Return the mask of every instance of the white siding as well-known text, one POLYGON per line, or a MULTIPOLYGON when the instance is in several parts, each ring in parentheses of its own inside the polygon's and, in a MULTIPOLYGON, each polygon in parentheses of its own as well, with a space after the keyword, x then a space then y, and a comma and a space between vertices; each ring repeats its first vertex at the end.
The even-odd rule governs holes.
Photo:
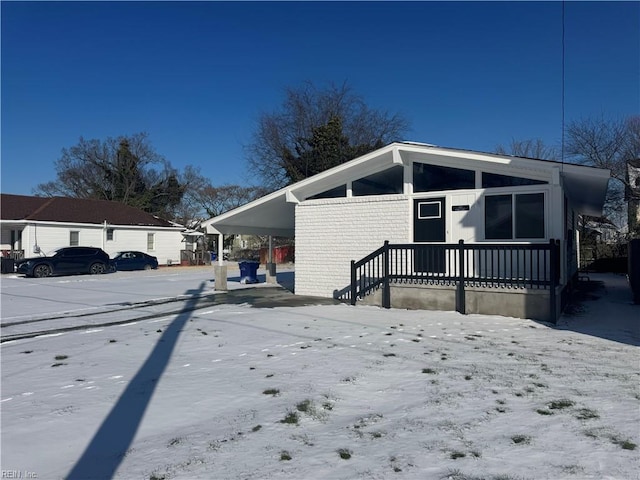
POLYGON ((296 266, 295 289, 296 294, 310 295, 326 297, 334 297, 338 291, 348 288, 350 281, 350 261, 360 259, 382 246, 385 240, 395 243, 407 243, 409 238, 410 217, 410 203, 407 196, 394 195, 307 201, 296 206, 296 266))
POLYGON ((114 231, 114 241, 106 241, 106 233, 102 225, 68 225, 28 224, 23 231, 23 246, 26 257, 34 256, 34 245, 38 245, 43 253, 62 247, 69 246, 71 231, 79 231, 79 246, 91 246, 103 248, 112 258, 118 251, 129 250, 136 250, 148 253, 157 257, 160 265, 166 265, 169 259, 175 264, 180 261, 180 250, 184 248, 183 238, 179 230, 148 227, 141 227, 135 228, 123 226, 110 226, 114 231), (155 233, 155 248, 152 252, 147 249, 147 233, 155 233))

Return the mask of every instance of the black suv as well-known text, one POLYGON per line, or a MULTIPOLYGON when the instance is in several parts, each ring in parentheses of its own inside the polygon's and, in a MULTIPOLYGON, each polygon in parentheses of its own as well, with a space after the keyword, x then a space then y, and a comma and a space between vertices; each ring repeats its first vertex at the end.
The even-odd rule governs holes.
POLYGON ((53 275, 86 273, 95 274, 100 274, 105 273, 108 269, 110 259, 107 253, 100 248, 94 247, 65 247, 57 250, 48 256, 29 258, 21 260, 16 264, 16 272, 24 274, 29 277, 47 277, 53 275))

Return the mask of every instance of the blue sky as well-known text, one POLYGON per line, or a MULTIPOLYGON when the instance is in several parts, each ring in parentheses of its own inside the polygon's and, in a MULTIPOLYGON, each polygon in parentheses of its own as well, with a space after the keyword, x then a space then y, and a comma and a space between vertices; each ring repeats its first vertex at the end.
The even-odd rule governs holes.
MULTIPOLYGON (((146 131, 153 146, 178 170, 193 164, 216 185, 227 183, 249 184, 243 146, 250 142, 259 114, 280 108, 284 89, 309 80, 319 85, 347 83, 373 107, 403 114, 412 126, 403 139, 482 151, 493 151, 498 144, 508 144, 511 139, 541 138, 550 145, 560 143, 562 132, 562 2, 12 2, 2 1, 1 16, 1 192, 28 195, 40 183, 56 179, 54 164, 63 149, 77 144, 80 137, 103 139, 146 131)), ((640 113, 640 2, 573 2, 565 2, 565 120, 599 116, 614 118, 640 113)))

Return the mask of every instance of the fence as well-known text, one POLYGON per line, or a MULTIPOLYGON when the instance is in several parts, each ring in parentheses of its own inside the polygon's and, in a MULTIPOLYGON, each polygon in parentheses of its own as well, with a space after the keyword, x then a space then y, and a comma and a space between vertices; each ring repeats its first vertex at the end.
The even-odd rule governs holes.
POLYGON ((390 284, 399 283, 451 285, 456 287, 456 310, 464 314, 464 287, 511 288, 533 288, 550 290, 551 303, 555 305, 555 288, 558 284, 560 268, 559 241, 553 240, 545 244, 465 244, 462 240, 457 244, 385 244, 361 260, 351 262, 350 302, 354 304, 378 288, 382 288, 382 307, 390 308, 390 284))

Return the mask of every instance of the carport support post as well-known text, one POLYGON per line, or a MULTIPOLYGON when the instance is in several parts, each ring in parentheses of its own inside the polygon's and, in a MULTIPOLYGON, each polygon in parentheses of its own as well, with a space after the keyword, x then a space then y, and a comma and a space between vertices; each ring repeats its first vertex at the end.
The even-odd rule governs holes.
POLYGON ((224 249, 223 239, 223 235, 221 232, 218 236, 218 261, 214 268, 214 277, 215 281, 214 288, 217 291, 224 291, 228 290, 227 285, 227 267, 224 263, 223 257, 224 257, 223 249, 224 249))
POLYGON ((268 256, 266 264, 266 282, 269 283, 273 283, 273 284, 277 283, 276 274, 276 264, 273 260, 273 252, 272 237, 270 234, 268 237, 268 256))

